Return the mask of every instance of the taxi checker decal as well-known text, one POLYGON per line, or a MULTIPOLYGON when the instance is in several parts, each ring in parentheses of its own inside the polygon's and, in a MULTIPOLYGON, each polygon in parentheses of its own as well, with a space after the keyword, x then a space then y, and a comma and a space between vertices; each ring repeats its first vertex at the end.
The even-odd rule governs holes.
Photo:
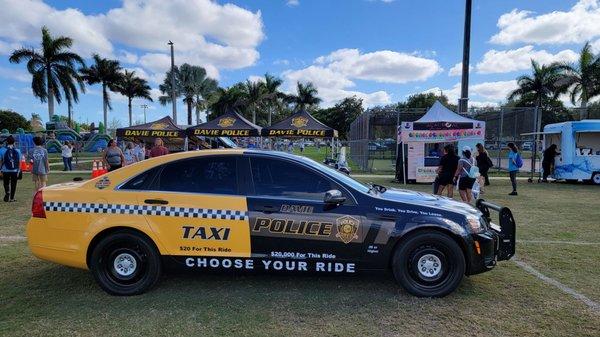
POLYGON ((205 209, 199 208, 174 207, 139 205, 121 205, 90 203, 54 202, 44 202, 45 211, 65 212, 96 213, 123 214, 146 215, 183 217, 190 218, 216 219, 229 220, 248 220, 248 215, 246 211, 230 210, 205 209))

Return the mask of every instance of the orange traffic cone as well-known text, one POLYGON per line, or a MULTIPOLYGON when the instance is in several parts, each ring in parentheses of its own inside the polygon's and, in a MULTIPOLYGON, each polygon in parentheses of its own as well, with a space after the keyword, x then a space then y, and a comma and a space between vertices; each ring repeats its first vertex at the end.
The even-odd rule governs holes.
POLYGON ((100 176, 108 172, 108 171, 104 166, 104 164, 101 160, 99 163, 99 171, 98 176, 100 176))
POLYGON ((92 169, 91 178, 93 178, 97 177, 99 172, 98 169, 98 162, 97 160, 93 160, 93 164, 92 169))
POLYGON ((20 166, 20 170, 23 172, 29 172, 30 170, 30 168, 25 159, 24 156, 21 156, 20 166))

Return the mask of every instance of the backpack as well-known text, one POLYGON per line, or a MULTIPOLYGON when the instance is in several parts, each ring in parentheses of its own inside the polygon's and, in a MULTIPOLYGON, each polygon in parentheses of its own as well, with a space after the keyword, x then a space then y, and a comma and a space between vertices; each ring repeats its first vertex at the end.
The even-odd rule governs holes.
POLYGON ((17 152, 14 148, 7 148, 5 154, 4 152, 3 161, 3 165, 5 169, 10 171, 17 170, 19 167, 18 153, 17 152))
POLYGON ((475 179, 480 176, 479 168, 472 162, 466 161, 468 160, 461 159, 470 164, 470 168, 467 172, 463 165, 463 169, 467 174, 470 179, 471 178, 475 179))
POLYGON ((517 152, 515 159, 515 165, 519 168, 521 168, 523 165, 523 161, 521 155, 518 153, 517 152))

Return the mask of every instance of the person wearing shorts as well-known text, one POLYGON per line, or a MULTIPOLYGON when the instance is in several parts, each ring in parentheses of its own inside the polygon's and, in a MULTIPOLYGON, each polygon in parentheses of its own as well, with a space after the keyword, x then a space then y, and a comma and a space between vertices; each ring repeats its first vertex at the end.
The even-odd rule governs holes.
POLYGON ((442 195, 443 191, 447 188, 447 196, 452 199, 453 195, 453 175, 456 170, 458 163, 459 158, 455 153, 454 146, 451 144, 447 144, 444 148, 444 154, 441 158, 437 172, 439 173, 437 178, 439 187, 435 194, 442 195))
POLYGON ((464 202, 470 203, 472 198, 471 190, 474 184, 476 179, 469 177, 469 172, 473 166, 477 166, 475 160, 472 156, 472 149, 468 146, 464 146, 462 150, 462 158, 458 161, 458 165, 454 177, 455 181, 458 179, 459 194, 464 202))
POLYGON ((47 177, 49 172, 49 168, 48 153, 44 146, 44 142, 42 138, 36 135, 33 139, 35 146, 30 155, 31 159, 33 163, 32 168, 32 179, 34 183, 34 195, 39 190, 45 187, 47 183, 47 177))

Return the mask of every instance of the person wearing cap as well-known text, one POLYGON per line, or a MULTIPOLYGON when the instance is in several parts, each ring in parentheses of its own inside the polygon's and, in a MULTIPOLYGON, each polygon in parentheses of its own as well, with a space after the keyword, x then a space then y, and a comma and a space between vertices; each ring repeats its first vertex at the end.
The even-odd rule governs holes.
POLYGON ((472 151, 470 146, 464 146, 462 149, 462 157, 458 163, 457 169, 454 176, 454 181, 458 181, 459 192, 461 199, 465 202, 470 203, 472 198, 471 190, 474 184, 476 179, 469 176, 469 172, 473 166, 477 166, 475 160, 472 156, 472 151))

